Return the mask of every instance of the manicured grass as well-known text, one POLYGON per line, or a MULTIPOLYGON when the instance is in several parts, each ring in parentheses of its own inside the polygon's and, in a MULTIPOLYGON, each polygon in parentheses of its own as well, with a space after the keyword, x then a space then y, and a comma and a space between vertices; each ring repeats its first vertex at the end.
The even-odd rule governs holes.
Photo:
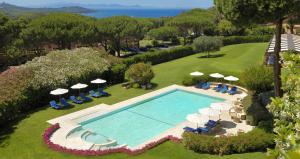
MULTIPOLYGON (((114 159, 129 158, 127 155, 121 154, 117 154, 99 157, 80 157, 76 156, 52 151, 46 147, 42 140, 43 131, 48 127, 47 120, 101 103, 111 104, 140 95, 154 90, 131 89, 127 90, 123 89, 120 84, 109 87, 106 91, 112 94, 112 96, 99 99, 87 104, 77 105, 73 108, 65 110, 55 110, 45 107, 30 113, 21 120, 6 127, 0 129, 0 159, 55 159, 66 158, 70 159, 81 158, 110 158, 114 159)), ((244 44, 228 46, 224 47, 221 51, 214 53, 216 55, 218 54, 223 56, 215 58, 200 58, 203 54, 194 55, 158 65, 153 67, 156 75, 153 82, 157 84, 156 90, 157 89, 173 84, 180 84, 183 78, 193 71, 200 71, 206 73, 218 72, 227 75, 232 75, 239 76, 239 73, 251 65, 257 65, 262 63, 264 51, 267 47, 267 43, 256 43, 252 44, 244 44)), ((187 158, 224 159, 249 159, 253 158, 257 159, 261 159, 265 158, 264 153, 256 152, 258 153, 238 154, 220 157, 215 155, 199 154, 193 152, 185 149, 181 144, 175 144, 171 142, 166 142, 143 154, 131 158, 142 158, 146 159, 155 158, 178 159, 187 158)))

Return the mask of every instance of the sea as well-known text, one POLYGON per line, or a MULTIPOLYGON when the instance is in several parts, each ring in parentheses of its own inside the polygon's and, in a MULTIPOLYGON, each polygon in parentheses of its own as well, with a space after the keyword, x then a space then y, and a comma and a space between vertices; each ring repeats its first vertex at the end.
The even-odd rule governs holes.
POLYGON ((83 13, 83 15, 98 18, 103 18, 115 16, 126 16, 142 18, 153 18, 166 17, 175 16, 183 12, 187 11, 187 9, 102 9, 94 12, 88 13, 83 13))

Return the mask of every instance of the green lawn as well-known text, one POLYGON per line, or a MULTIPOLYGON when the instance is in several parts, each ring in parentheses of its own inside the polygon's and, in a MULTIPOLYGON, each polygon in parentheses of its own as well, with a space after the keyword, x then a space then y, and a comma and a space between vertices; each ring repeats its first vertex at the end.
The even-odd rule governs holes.
MULTIPOLYGON (((75 106, 76 107, 66 110, 55 110, 45 107, 30 113, 21 120, 6 127, 0 129, 0 159, 55 159, 66 158, 70 159, 81 158, 111 158, 115 159, 128 157, 127 155, 121 154, 117 154, 99 157, 81 157, 52 151, 46 147, 42 140, 43 131, 48 127, 47 120, 101 103, 111 104, 140 95, 154 90, 129 89, 129 90, 122 89, 120 84, 109 87, 107 90, 113 96, 99 99, 87 104, 75 106)), ((191 72, 194 71, 201 71, 207 73, 219 72, 228 75, 234 75, 239 76, 239 73, 249 66, 261 64, 263 60, 263 55, 267 47, 267 43, 256 43, 252 44, 246 44, 227 46, 220 51, 213 54, 216 55, 223 55, 215 58, 199 58, 203 55, 201 54, 194 55, 169 62, 154 66, 154 71, 156 75, 153 82, 157 84, 156 90, 157 89, 173 84, 180 84, 183 78, 191 72)), ((146 159, 155 158, 170 158, 174 159, 191 158, 219 159, 249 159, 253 158, 260 159, 265 158, 264 153, 237 154, 233 155, 220 157, 215 155, 199 154, 184 149, 181 144, 175 144, 171 142, 167 142, 141 155, 129 158, 142 158, 146 159)))

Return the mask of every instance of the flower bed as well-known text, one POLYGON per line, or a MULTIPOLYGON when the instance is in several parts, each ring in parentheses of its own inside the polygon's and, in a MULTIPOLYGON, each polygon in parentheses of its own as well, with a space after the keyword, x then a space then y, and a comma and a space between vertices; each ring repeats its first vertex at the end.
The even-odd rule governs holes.
POLYGON ((139 149, 136 149, 132 150, 126 147, 121 147, 108 149, 102 150, 84 150, 70 149, 59 145, 54 143, 50 140, 51 136, 54 132, 60 128, 59 124, 56 124, 51 126, 44 132, 43 137, 44 142, 46 143, 48 147, 56 151, 72 154, 76 155, 89 156, 97 156, 110 154, 117 153, 126 153, 129 155, 137 155, 143 153, 147 150, 152 149, 152 148, 169 140, 176 143, 180 143, 181 141, 182 140, 178 138, 173 136, 167 136, 157 141, 153 142, 150 143, 139 149))

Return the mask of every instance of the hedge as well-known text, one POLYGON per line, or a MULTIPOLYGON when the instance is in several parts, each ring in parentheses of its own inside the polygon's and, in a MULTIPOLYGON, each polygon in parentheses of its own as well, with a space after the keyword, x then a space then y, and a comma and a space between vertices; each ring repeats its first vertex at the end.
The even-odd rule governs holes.
POLYGON ((223 44, 224 46, 229 45, 245 43, 249 43, 264 42, 269 42, 271 40, 272 36, 273 35, 267 35, 255 36, 251 35, 253 36, 232 36, 224 37, 223 40, 223 44))
POLYGON ((183 133, 183 143, 185 147, 196 152, 201 153, 205 153, 222 155, 226 155, 236 153, 242 153, 258 151, 265 151, 269 148, 274 148, 274 134, 267 132, 264 130, 259 128, 255 128, 255 129, 247 133, 242 133, 236 136, 223 136, 217 137, 199 134, 187 132, 183 133))
POLYGON ((137 55, 134 56, 126 59, 122 62, 128 66, 135 63, 143 62, 147 63, 148 62, 154 65, 169 61, 187 56, 194 54, 195 54, 192 47, 190 46, 181 46, 183 47, 178 47, 171 49, 167 50, 163 50, 154 52, 149 52, 137 55))

